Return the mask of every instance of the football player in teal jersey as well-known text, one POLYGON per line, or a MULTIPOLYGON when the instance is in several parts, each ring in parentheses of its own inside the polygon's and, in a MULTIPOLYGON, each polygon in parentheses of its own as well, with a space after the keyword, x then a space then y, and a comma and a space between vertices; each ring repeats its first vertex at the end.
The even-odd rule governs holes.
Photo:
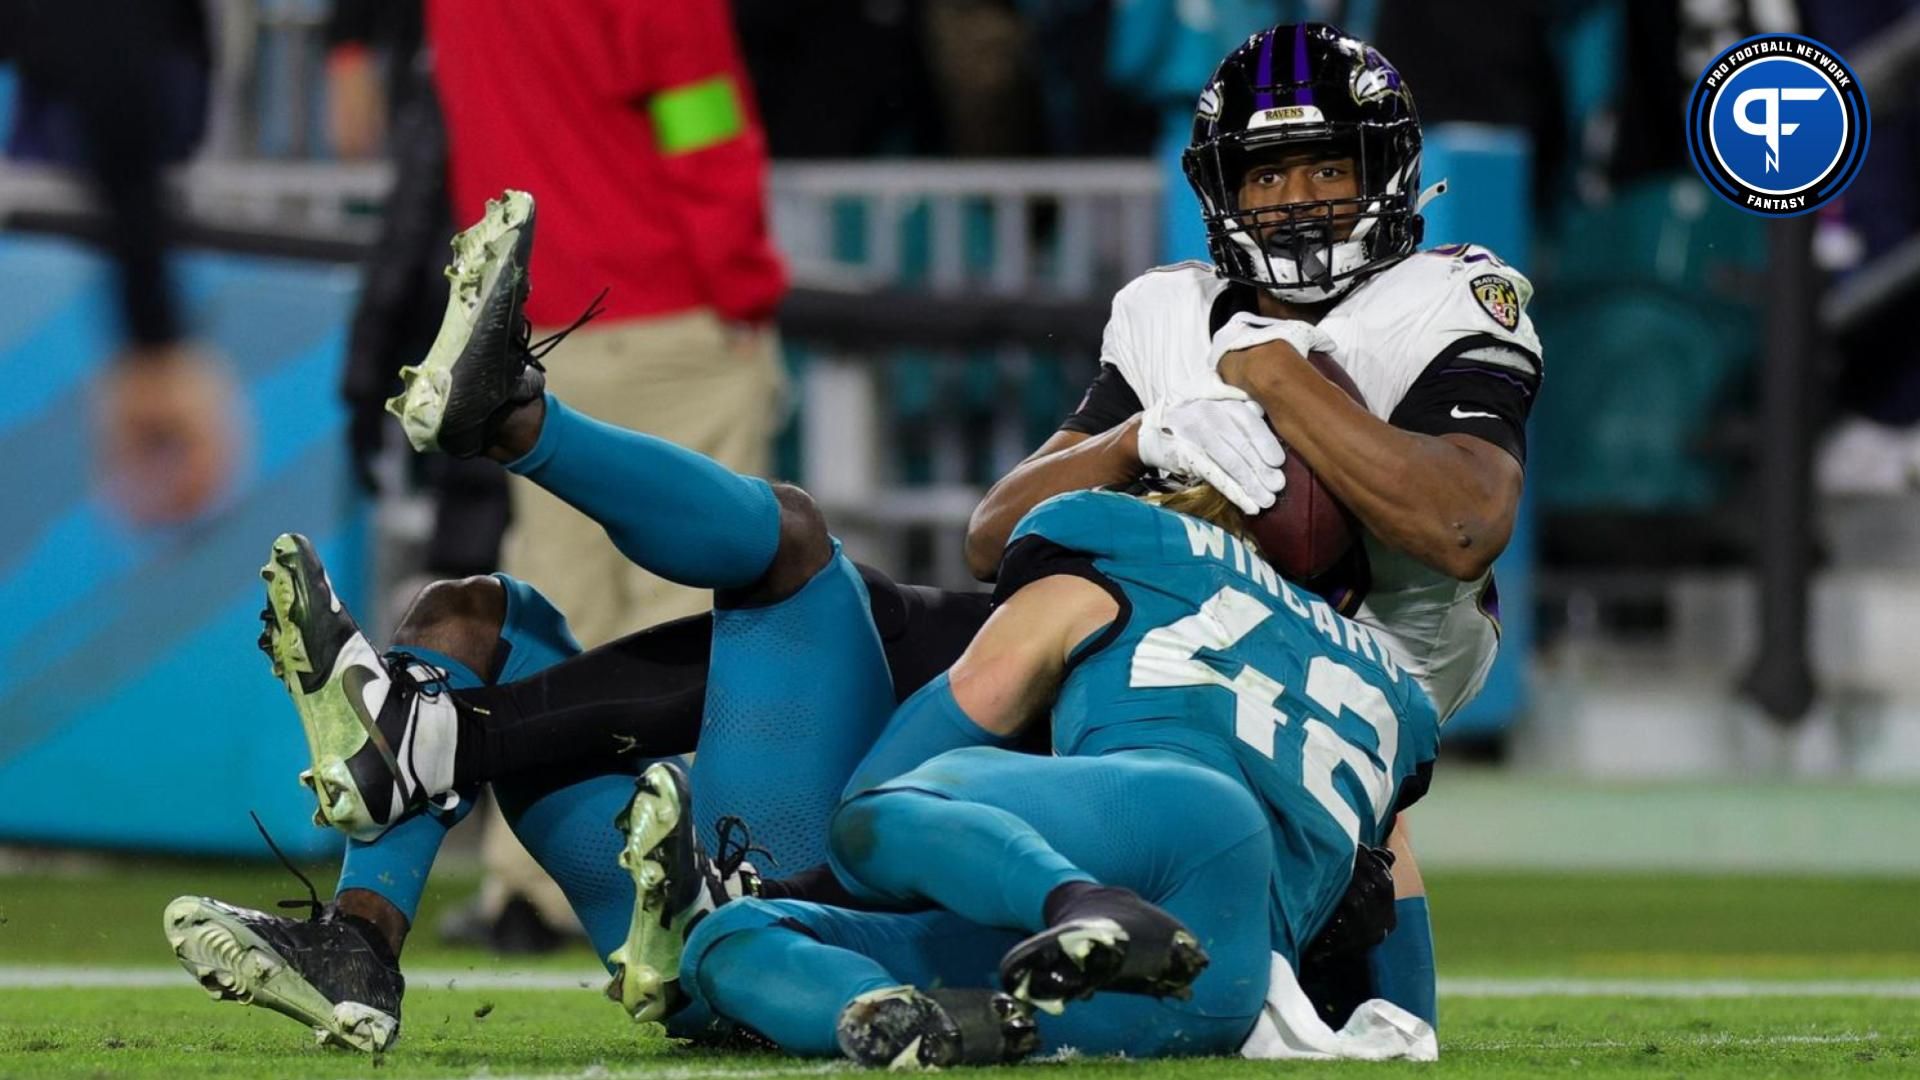
MULTIPOLYGON (((868 1064, 1000 1061, 1028 1043, 1020 1001, 1051 1009, 1066 999, 1119 990, 1039 1023, 1047 1045, 1142 1056, 1231 1053, 1244 1045, 1263 1007, 1275 958, 1292 969, 1346 891, 1358 846, 1380 843, 1398 810, 1424 791, 1439 737, 1434 705, 1358 625, 1278 577, 1237 527, 1237 515, 1206 487, 1173 496, 1173 506, 1205 510, 1229 527, 1115 492, 1065 494, 1036 507, 1016 529, 1001 568, 1000 606, 954 668, 899 707, 829 830, 834 872, 864 901, 939 905, 941 914, 854 913, 795 901, 744 900, 722 906, 693 928, 681 966, 681 988, 698 1005, 803 1054, 842 1051, 868 1064), (898 775, 893 737, 927 728, 965 729, 972 747, 950 751, 898 775), (1050 711, 1056 757, 1037 757, 994 747, 1050 711), (997 980, 1016 1002, 976 997, 993 974, 982 962, 1004 944, 997 980)), ((678 778, 661 766, 644 780, 638 816, 653 814, 646 786, 670 792, 678 778)), ((649 855, 664 864, 675 847, 665 830, 649 855)))

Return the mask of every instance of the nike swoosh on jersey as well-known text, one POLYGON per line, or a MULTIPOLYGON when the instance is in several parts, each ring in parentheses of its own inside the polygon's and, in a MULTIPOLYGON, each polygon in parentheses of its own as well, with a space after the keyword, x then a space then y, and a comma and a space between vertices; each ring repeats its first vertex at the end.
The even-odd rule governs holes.
POLYGON ((1489 418, 1498 419, 1497 414, 1483 411, 1463 411, 1460 406, 1456 405, 1451 408, 1450 416, 1455 419, 1480 418, 1489 418))

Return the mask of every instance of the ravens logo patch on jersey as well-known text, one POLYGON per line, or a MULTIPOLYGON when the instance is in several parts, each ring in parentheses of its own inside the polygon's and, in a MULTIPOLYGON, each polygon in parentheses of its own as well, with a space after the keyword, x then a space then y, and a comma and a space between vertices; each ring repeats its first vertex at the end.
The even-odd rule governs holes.
POLYGON ((1472 279, 1471 286, 1474 296, 1480 305, 1495 322, 1508 331, 1512 331, 1517 327, 1522 309, 1515 287, 1506 277, 1498 274, 1486 274, 1472 279))

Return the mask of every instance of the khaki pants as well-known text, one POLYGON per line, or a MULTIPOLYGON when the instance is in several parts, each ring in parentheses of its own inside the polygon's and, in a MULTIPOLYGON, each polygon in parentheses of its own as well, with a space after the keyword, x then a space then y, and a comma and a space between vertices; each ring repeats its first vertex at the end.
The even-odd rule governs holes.
MULTIPOLYGON (((551 355, 546 373, 549 389, 570 407, 605 422, 654 435, 705 454, 741 473, 764 474, 770 466, 770 444, 785 404, 785 378, 775 333, 726 327, 710 312, 702 311, 577 330, 551 355)), ((512 477, 513 524, 505 539, 502 570, 539 588, 566 617, 577 639, 587 648, 661 622, 709 609, 712 593, 672 584, 627 562, 596 523, 529 481, 512 477)), ((483 859, 489 874, 480 897, 484 912, 494 916, 512 894, 527 897, 554 926, 578 925, 565 898, 492 809, 483 839, 483 859)))

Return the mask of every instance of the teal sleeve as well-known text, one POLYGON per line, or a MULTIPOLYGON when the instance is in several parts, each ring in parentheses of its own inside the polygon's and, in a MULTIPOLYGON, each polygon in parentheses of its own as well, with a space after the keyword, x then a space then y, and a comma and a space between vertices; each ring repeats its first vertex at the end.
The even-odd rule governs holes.
POLYGON ((1395 904, 1396 929, 1368 955, 1368 964, 1375 995, 1402 1007, 1437 1028, 1437 1004, 1436 973, 1428 903, 1424 896, 1399 899, 1395 904))
POLYGON ((1017 740, 988 732, 970 719, 958 704, 951 689, 948 675, 944 672, 899 705, 844 790, 843 801, 900 776, 947 751, 977 746, 1006 747, 1017 740))

